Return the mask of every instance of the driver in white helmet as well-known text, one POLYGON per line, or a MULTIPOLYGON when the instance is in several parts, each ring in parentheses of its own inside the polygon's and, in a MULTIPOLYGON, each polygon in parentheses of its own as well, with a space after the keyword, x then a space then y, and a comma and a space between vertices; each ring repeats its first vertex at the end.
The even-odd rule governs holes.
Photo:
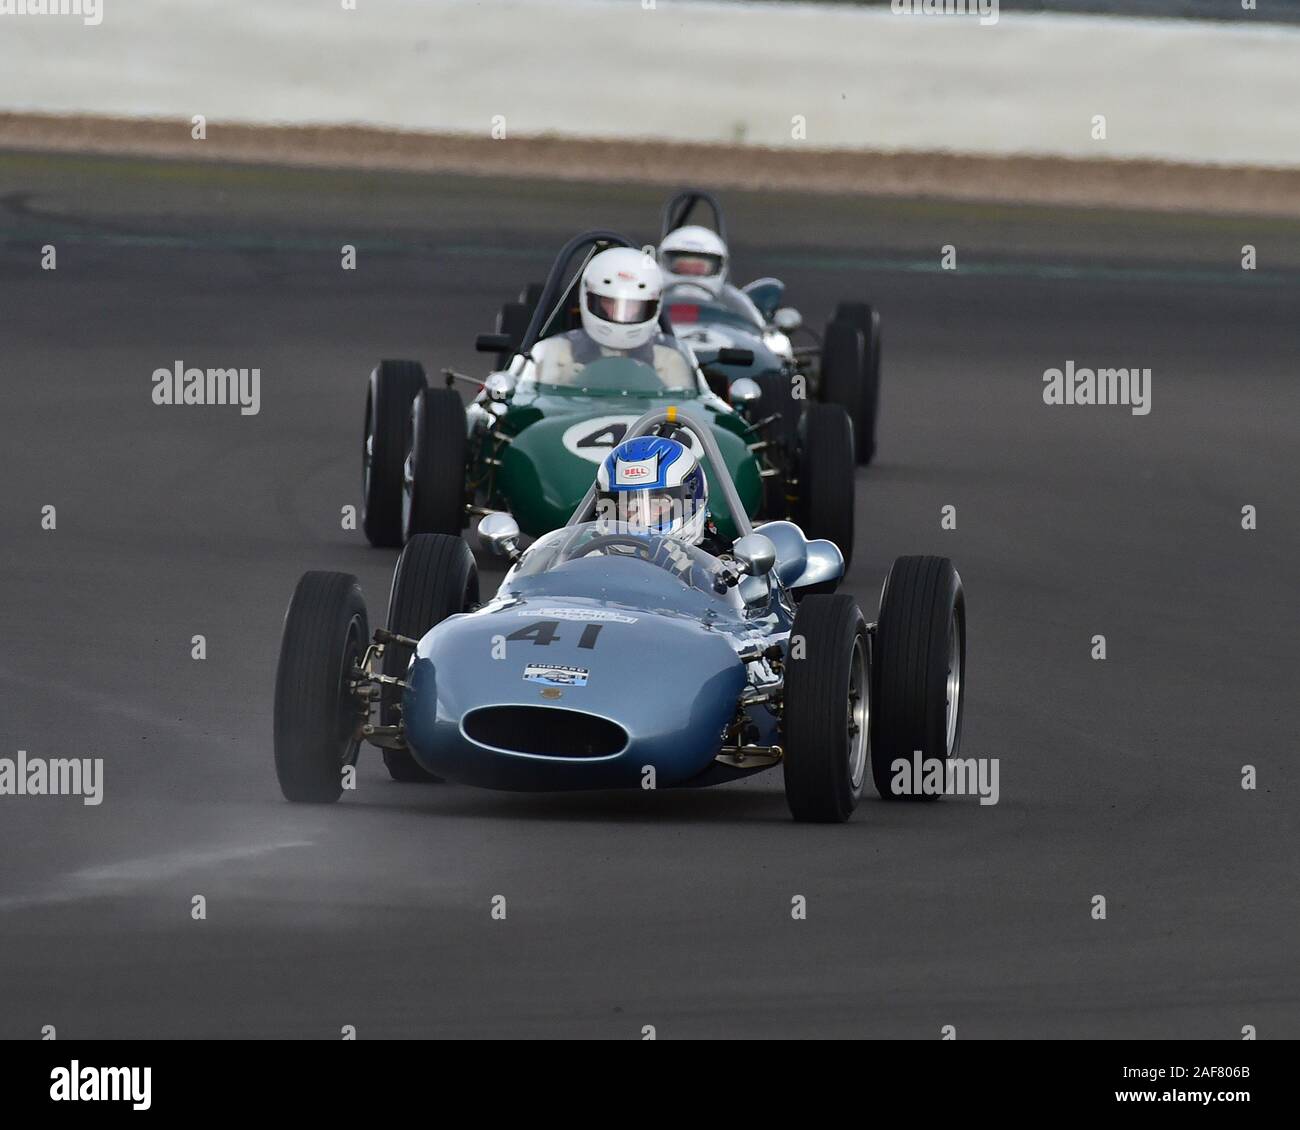
POLYGON ((663 238, 658 250, 659 261, 664 273, 667 286, 696 288, 709 298, 720 298, 727 278, 728 254, 726 245, 717 233, 703 226, 691 225, 676 229, 663 238))
POLYGON ((656 369, 666 390, 696 390, 697 384, 693 358, 671 337, 662 333, 659 323, 664 276, 654 258, 640 250, 620 247, 607 249, 592 257, 582 274, 578 294, 582 328, 542 340, 534 347, 531 359, 537 379, 548 384, 579 386, 583 368, 604 357, 621 356, 640 361, 656 369))
MULTIPOLYGON (((664 275, 665 305, 675 324, 682 306, 716 303, 757 326, 764 326, 763 316, 746 293, 728 283, 729 254, 726 242, 712 229, 696 225, 687 225, 674 230, 664 237, 658 248, 658 259, 664 275)), ((693 346, 716 347, 708 331, 695 329, 690 324, 693 316, 679 328, 678 336, 693 346)))

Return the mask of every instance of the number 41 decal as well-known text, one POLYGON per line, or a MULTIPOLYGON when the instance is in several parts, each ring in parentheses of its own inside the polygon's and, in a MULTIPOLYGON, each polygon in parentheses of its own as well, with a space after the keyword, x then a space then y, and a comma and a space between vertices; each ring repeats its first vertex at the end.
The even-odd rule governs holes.
MULTIPOLYGON (((506 636, 506 640, 530 640, 536 645, 547 646, 560 639, 558 632, 560 620, 540 620, 520 628, 506 636)), ((603 626, 601 623, 585 623, 577 646, 582 649, 593 649, 603 626)))

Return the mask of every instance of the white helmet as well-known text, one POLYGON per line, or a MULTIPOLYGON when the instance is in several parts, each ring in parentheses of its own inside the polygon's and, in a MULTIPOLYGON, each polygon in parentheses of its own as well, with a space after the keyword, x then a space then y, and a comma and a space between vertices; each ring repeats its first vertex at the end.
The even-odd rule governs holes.
POLYGON ((664 277, 654 259, 642 251, 629 248, 610 248, 592 257, 583 273, 580 285, 580 306, 583 329, 598 343, 619 350, 632 350, 647 344, 657 332, 664 277))
POLYGON ((659 261, 669 285, 690 285, 698 287, 714 297, 719 295, 726 278, 728 261, 728 251, 725 243, 713 230, 700 226, 684 226, 666 235, 659 247, 659 261))

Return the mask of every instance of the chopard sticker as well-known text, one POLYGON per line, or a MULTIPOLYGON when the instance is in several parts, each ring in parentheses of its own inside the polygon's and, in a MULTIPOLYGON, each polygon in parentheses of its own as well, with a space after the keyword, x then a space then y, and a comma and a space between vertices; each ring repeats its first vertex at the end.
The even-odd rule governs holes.
POLYGON ((574 666, 560 665, 528 664, 523 675, 524 681, 531 681, 548 686, 563 687, 585 687, 588 681, 589 669, 574 666))
POLYGON ((523 616, 593 623, 601 622, 636 623, 638 618, 615 611, 571 608, 529 608, 518 610, 517 614, 523 616))

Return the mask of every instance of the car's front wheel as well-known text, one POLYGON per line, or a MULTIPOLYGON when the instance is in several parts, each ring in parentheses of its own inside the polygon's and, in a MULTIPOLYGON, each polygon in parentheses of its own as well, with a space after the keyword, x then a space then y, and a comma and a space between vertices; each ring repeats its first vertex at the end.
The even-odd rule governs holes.
POLYGON ((335 802, 341 794, 343 769, 356 761, 366 706, 353 694, 352 671, 363 657, 369 642, 368 614, 355 576, 331 572, 307 572, 299 580, 285 618, 274 696, 274 761, 282 794, 290 801, 316 803, 335 802))
POLYGON ((871 711, 871 653, 864 619, 853 598, 844 594, 806 596, 799 606, 789 639, 783 698, 783 768, 787 803, 796 821, 843 822, 849 818, 861 795, 870 753, 871 711))
POLYGON ((399 546, 402 542, 402 515, 403 475, 412 402, 426 386, 425 372, 419 362, 402 360, 382 360, 370 375, 367 392, 363 454, 363 529, 371 544, 378 547, 399 546))
POLYGON ((933 799, 941 794, 932 786, 943 779, 946 760, 957 755, 960 746, 965 688, 966 622, 964 592, 960 576, 948 558, 929 556, 898 557, 891 568, 883 588, 875 645, 877 667, 875 720, 872 741, 872 770, 875 787, 883 799, 933 799))
POLYGON ((863 349, 862 376, 862 393, 858 414, 854 416, 856 453, 858 464, 865 465, 871 462, 875 454, 880 391, 881 341, 881 324, 879 312, 865 302, 841 302, 836 309, 833 321, 850 323, 862 334, 863 349))
POLYGON ((402 514, 404 541, 420 533, 458 534, 466 523, 465 490, 467 447, 467 423, 464 405, 455 390, 448 388, 430 388, 421 392, 414 402, 410 415, 410 446, 403 475, 402 514))
POLYGON ((844 409, 838 405, 809 402, 800 425, 800 450, 798 463, 797 520, 809 537, 828 539, 835 543, 841 551, 847 568, 853 553, 855 509, 855 471, 852 426, 844 409))
MULTIPOLYGON (((387 623, 389 631, 417 641, 434 626, 451 615, 471 609, 480 601, 476 561, 464 540, 458 536, 427 534, 414 536, 404 548, 395 569, 390 594, 387 623)), ((435 782, 441 779, 422 768, 407 750, 383 749, 383 759, 392 779, 403 782, 435 782)), ((403 679, 411 657, 410 649, 395 643, 385 644, 382 673, 403 679)), ((381 692, 381 723, 392 726, 400 720, 400 691, 387 685, 381 692)))

